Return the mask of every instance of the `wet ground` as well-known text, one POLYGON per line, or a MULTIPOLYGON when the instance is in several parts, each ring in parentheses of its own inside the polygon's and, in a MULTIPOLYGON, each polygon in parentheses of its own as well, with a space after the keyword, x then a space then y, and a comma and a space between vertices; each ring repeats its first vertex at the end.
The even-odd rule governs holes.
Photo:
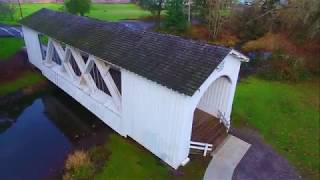
POLYGON ((25 49, 22 49, 14 55, 7 60, 0 60, 0 83, 14 80, 19 77, 24 73, 27 71, 33 70, 31 65, 28 61, 28 57, 26 52, 25 49))
POLYGON ((20 26, 12 26, 1 24, 0 25, 0 37, 21 37, 23 36, 22 31, 20 26))
POLYGON ((76 149, 87 149, 92 146, 104 144, 109 134, 114 132, 101 121, 78 103, 61 91, 50 85, 45 93, 23 98, 20 101, 5 107, 0 107, 0 179, 33 179, 58 178, 61 176, 65 160, 68 154, 76 149))
POLYGON ((250 129, 244 128, 242 129, 232 129, 232 134, 251 144, 251 146, 245 155, 236 168, 233 175, 233 180, 292 180, 301 179, 301 178, 296 170, 285 158, 280 155, 269 145, 264 142, 257 132, 250 129))

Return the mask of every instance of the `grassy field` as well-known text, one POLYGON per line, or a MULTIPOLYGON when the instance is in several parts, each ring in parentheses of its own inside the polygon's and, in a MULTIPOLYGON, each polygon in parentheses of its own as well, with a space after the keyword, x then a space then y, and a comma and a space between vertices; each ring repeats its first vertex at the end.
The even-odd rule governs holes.
MULTIPOLYGON (((90 13, 84 15, 102 20, 114 21, 130 19, 137 19, 143 17, 150 16, 151 14, 147 11, 140 9, 137 5, 133 4, 92 4, 91 8, 90 13)), ((24 3, 26 4, 22 4, 22 8, 23 16, 27 16, 38 10, 42 8, 46 8, 54 10, 58 10, 63 11, 64 7, 63 4, 48 3, 34 4, 30 4, 24 3)), ((17 9, 15 20, 5 19, 0 19, 0 23, 12 24, 16 24, 20 17, 19 11, 17 9)))
POLYGON ((23 39, 17 38, 13 38, 7 37, 5 38, 0 38, 0 60, 4 60, 12 56, 13 55, 22 48, 23 45, 24 47, 24 43, 23 39))
POLYGON ((258 130, 265 140, 273 146, 278 151, 282 154, 300 170, 306 179, 318 179, 319 177, 319 127, 319 98, 320 94, 319 89, 320 80, 316 80, 305 82, 288 84, 279 82, 265 81, 253 77, 242 81, 238 86, 234 103, 233 114, 233 122, 235 126, 248 126, 258 130))
POLYGON ((167 166, 163 165, 153 156, 145 150, 137 148, 137 145, 128 142, 124 139, 117 135, 111 135, 110 141, 107 145, 110 155, 106 164, 101 173, 96 176, 96 179, 131 179, 168 179, 167 166))
POLYGON ((198 180, 202 179, 203 175, 207 165, 207 162, 198 159, 194 159, 186 166, 179 169, 180 174, 182 175, 178 176, 173 175, 172 170, 165 164, 158 159, 152 154, 144 149, 140 147, 135 143, 130 143, 125 139, 117 135, 115 135, 110 138, 111 140, 108 144, 108 148, 110 155, 106 164, 101 173, 96 176, 96 179, 120 179, 118 180, 127 179, 134 179, 138 180, 142 179, 165 180, 165 179, 180 180, 198 180))
POLYGON ((20 89, 28 86, 39 82, 43 80, 44 79, 42 75, 37 73, 29 72, 27 72, 24 74, 19 78, 14 81, 9 82, 5 83, 1 83, 0 86, 0 96, 13 92, 14 92, 20 89))
POLYGON ((208 163, 209 158, 203 159, 201 156, 196 158, 191 156, 191 162, 177 171, 173 170, 169 166, 162 162, 152 154, 144 148, 131 140, 122 137, 117 134, 111 134, 105 145, 92 148, 86 153, 90 160, 80 164, 78 160, 73 160, 73 168, 70 169, 70 160, 75 159, 80 159, 75 157, 75 154, 69 155, 66 165, 66 169, 69 169, 64 176, 67 179, 93 179, 102 180, 106 179, 119 180, 127 179, 134 180, 148 179, 159 180, 201 180, 208 163))

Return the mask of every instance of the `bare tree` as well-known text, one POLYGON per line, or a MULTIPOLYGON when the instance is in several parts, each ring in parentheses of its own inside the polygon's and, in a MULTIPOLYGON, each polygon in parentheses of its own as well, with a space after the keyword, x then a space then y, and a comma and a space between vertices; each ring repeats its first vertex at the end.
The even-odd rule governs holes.
POLYGON ((15 5, 16 4, 7 2, 3 3, 5 2, 0 2, 0 17, 7 18, 11 18, 9 19, 14 20, 15 18, 15 12, 16 10, 15 5))
POLYGON ((219 34, 224 18, 225 18, 224 15, 226 12, 226 11, 230 5, 230 0, 206 0, 208 11, 206 18, 208 23, 208 28, 210 32, 210 38, 212 39, 216 39, 218 36, 218 32, 219 34))
POLYGON ((291 34, 298 36, 302 37, 300 38, 306 37, 311 39, 314 38, 320 38, 320 1, 318 0, 291 0, 288 4, 286 8, 280 10, 280 18, 284 27, 285 26, 286 29, 292 29, 291 34))

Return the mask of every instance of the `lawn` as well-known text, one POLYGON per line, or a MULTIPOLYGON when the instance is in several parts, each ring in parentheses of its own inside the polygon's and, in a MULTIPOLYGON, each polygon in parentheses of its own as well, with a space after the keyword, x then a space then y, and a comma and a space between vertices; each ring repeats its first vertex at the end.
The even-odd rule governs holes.
POLYGON ((0 38, 0 60, 4 60, 12 56, 13 55, 22 48, 23 45, 24 47, 24 43, 23 39, 18 38, 14 38, 6 37, 4 38, 0 38))
POLYGON ((274 148, 283 155, 300 170, 306 179, 318 179, 319 177, 319 127, 319 83, 319 79, 300 83, 289 83, 266 81, 252 77, 242 81, 238 86, 234 102, 233 115, 233 122, 236 127, 247 126, 251 127, 257 130, 269 144, 273 145, 274 148))
MULTIPOLYGON (((119 180, 127 179, 134 180, 148 179, 159 180, 165 180, 169 179, 174 180, 199 180, 203 178, 204 172, 207 166, 209 158, 204 158, 199 155, 196 157, 191 156, 191 161, 184 167, 180 167, 178 171, 174 170, 140 145, 133 141, 122 137, 117 134, 111 134, 105 145, 91 148, 87 153, 91 162, 87 162, 80 164, 76 163, 77 167, 72 170, 68 171, 66 177, 73 177, 64 179, 93 179, 102 180, 106 179, 119 180)), ((67 161, 70 159, 75 159, 74 154, 70 155, 67 161)))
POLYGON ((203 178, 204 172, 206 168, 208 163, 208 159, 194 158, 191 155, 191 161, 184 167, 180 167, 178 171, 175 174, 173 169, 172 169, 167 165, 148 151, 136 143, 115 134, 111 135, 110 139, 107 144, 107 149, 110 154, 107 161, 102 169, 102 171, 95 176, 95 179, 113 179, 118 180, 127 179, 138 180, 142 179, 165 180, 169 179, 176 180, 199 180, 203 178))
MULTIPOLYGON (((91 8, 90 13, 84 15, 102 20, 115 21, 129 19, 138 19, 142 17, 150 16, 151 14, 147 11, 140 9, 137 5, 133 4, 92 4, 91 8)), ((23 16, 27 16, 38 10, 42 8, 46 8, 54 10, 58 10, 62 11, 64 8, 63 4, 47 3, 32 4, 24 3, 26 4, 22 4, 22 8, 23 16)), ((5 19, 0 19, 0 23, 12 24, 16 24, 18 19, 20 18, 20 15, 18 9, 17 11, 15 20, 5 19)))
POLYGON ((43 76, 40 74, 32 72, 26 72, 20 77, 14 81, 4 83, 0 83, 0 96, 13 92, 14 92, 20 89, 28 86, 39 82, 43 80, 44 80, 43 76))
POLYGON ((144 17, 150 16, 151 15, 149 11, 145 11, 141 9, 141 8, 134 4, 93 4, 91 8, 90 12, 87 16, 95 18, 102 20, 114 21, 130 19, 138 19, 144 17))
POLYGON ((136 144, 130 143, 118 135, 111 135, 110 140, 111 141, 107 144, 107 148, 110 152, 110 156, 107 162, 101 173, 97 174, 96 179, 120 179, 118 180, 125 179, 168 179, 169 174, 167 172, 167 166, 160 163, 158 159, 157 159, 148 152, 146 150, 138 148, 136 144))

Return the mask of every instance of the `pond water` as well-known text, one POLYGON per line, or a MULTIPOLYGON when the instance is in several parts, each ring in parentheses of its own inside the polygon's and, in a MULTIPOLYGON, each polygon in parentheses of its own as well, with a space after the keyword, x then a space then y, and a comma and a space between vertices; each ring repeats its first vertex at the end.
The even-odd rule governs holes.
POLYGON ((102 144, 106 141, 108 134, 114 132, 101 121, 78 103, 60 90, 51 87, 47 92, 31 97, 23 98, 16 103, 0 109, 0 179, 30 179, 35 180, 39 179, 56 178, 61 177, 65 159, 69 153, 76 149, 86 149, 93 146, 102 144))

